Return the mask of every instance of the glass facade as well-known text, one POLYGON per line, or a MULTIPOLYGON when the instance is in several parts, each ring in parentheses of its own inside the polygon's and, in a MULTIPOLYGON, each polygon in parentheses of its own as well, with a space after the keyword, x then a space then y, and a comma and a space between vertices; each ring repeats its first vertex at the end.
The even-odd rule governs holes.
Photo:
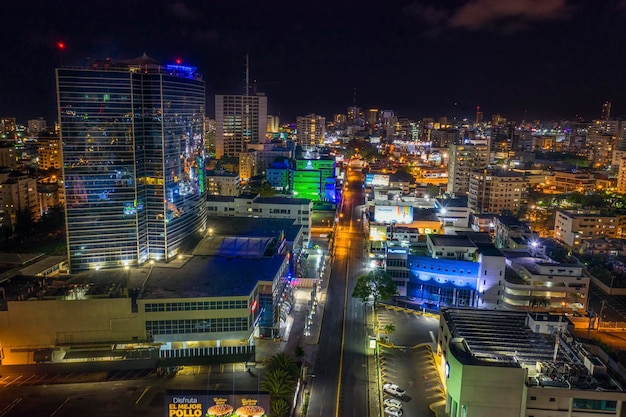
POLYGON ((116 65, 79 69, 57 69, 57 96, 63 148, 63 166, 65 183, 68 254, 72 271, 116 267, 141 264, 150 259, 166 261, 177 255, 186 238, 206 226, 204 150, 205 85, 201 78, 169 72, 157 65, 145 66, 116 65))

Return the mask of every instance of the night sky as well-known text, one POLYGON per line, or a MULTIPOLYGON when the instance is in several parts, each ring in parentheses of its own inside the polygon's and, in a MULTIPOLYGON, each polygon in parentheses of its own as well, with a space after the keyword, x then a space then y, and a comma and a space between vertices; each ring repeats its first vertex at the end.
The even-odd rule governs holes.
POLYGON ((353 102, 356 87, 356 104, 364 108, 393 109, 398 116, 414 119, 425 117, 474 118, 476 104, 480 105, 487 119, 496 112, 510 119, 574 119, 577 114, 587 120, 598 118, 604 101, 613 102, 613 116, 626 114, 626 0, 435 0, 405 1, 383 0, 254 1, 244 0, 128 0, 7 1, 0 16, 0 48, 4 62, 0 68, 0 116, 15 116, 20 123, 42 115, 51 124, 56 118, 54 68, 61 66, 82 66, 97 58, 129 59, 145 53, 165 65, 181 58, 183 64, 196 66, 207 83, 207 116, 214 117, 214 94, 243 94, 245 54, 250 54, 250 80, 257 80, 257 91, 267 93, 270 114, 280 115, 282 123, 314 111, 331 119, 334 113, 344 113, 353 102), (63 51, 56 47, 57 41, 66 44, 63 51))

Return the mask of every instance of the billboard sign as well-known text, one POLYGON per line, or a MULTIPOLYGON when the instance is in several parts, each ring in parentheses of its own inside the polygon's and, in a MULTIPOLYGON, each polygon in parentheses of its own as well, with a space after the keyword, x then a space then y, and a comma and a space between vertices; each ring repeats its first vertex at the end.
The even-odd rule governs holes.
POLYGON ((413 222, 413 206, 376 206, 374 216, 375 222, 384 223, 392 223, 392 222, 404 224, 409 224, 413 222))

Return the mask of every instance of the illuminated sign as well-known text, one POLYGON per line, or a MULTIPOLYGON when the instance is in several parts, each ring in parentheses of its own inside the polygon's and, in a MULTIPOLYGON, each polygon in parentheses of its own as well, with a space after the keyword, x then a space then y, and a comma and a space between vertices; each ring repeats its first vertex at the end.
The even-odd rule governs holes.
POLYGON ((267 416, 265 410, 269 410, 270 398, 268 394, 255 393, 253 397, 250 393, 243 393, 220 391, 185 390, 185 392, 175 395, 171 394, 165 395, 165 417, 222 417, 238 415, 239 416, 267 416), (240 408, 235 411, 236 406, 240 408))
POLYGON ((389 175, 386 175, 374 174, 372 180, 371 184, 374 186, 381 186, 385 187, 389 186, 389 175))
POLYGON ((203 414, 203 406, 197 397, 178 396, 172 398, 170 403, 168 405, 168 417, 201 417, 203 414))
POLYGON ((413 222, 413 206, 375 206, 375 210, 374 217, 376 222, 385 223, 389 223, 394 222, 398 223, 409 224, 413 222))
POLYGON ((389 248, 388 250, 388 254, 403 254, 403 255, 407 254, 407 249, 404 248, 400 249, 395 249, 389 248))
POLYGON ((372 241, 386 241, 387 239, 387 226, 381 225, 370 225, 369 234, 369 240, 372 241))

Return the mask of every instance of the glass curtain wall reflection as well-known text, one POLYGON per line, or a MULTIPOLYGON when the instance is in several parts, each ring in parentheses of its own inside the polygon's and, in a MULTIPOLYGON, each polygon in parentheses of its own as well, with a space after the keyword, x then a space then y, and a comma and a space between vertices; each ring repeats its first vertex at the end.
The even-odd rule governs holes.
POLYGON ((150 259, 168 261, 177 255, 186 239, 206 226, 204 170, 204 143, 205 85, 192 67, 163 67, 144 56, 138 60, 116 63, 109 61, 94 63, 90 68, 72 69, 57 69, 58 106, 63 146, 63 160, 66 191, 66 214, 68 254, 72 271, 115 267, 140 264, 150 259))

